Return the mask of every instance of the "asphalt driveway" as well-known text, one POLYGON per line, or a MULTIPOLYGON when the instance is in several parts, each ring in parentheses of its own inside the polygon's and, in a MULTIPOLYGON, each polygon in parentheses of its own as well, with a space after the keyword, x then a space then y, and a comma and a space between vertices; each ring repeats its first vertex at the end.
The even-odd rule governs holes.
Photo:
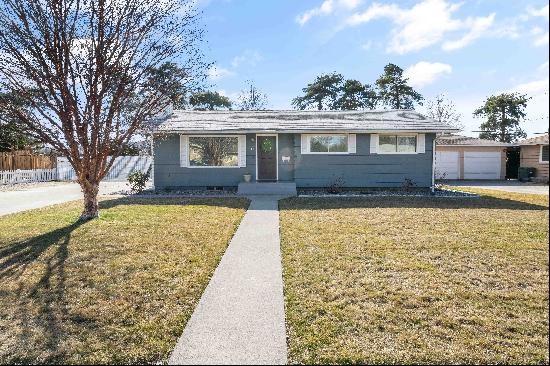
POLYGON ((461 180, 459 181, 451 181, 445 182, 446 185, 453 186, 457 186, 495 190, 517 193, 525 193, 532 194, 549 195, 549 186, 543 184, 527 182, 520 182, 516 180, 508 180, 504 181, 500 180, 496 181, 492 180, 484 181, 477 181, 461 180))
MULTIPOLYGON (((79 184, 68 182, 53 185, 43 184, 39 184, 19 190, 0 191, 0 216, 8 214, 65 202, 82 199, 82 194, 79 184)), ((109 194, 127 188, 125 182, 102 182, 100 186, 100 194, 109 194)))

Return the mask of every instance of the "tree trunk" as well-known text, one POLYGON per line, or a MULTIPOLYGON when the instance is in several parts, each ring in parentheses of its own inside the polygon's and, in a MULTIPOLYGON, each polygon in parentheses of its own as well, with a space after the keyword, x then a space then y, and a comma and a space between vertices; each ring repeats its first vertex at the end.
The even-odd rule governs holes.
POLYGON ((99 190, 99 184, 97 183, 85 182, 80 184, 83 192, 84 198, 84 209, 80 217, 80 221, 85 221, 93 219, 99 217, 98 202, 97 198, 99 190))

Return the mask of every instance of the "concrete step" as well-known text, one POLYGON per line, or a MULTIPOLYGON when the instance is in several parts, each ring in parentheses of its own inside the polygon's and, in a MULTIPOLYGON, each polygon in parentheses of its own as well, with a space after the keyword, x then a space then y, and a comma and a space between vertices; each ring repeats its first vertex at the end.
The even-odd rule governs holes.
POLYGON ((242 182, 238 184, 238 195, 266 195, 289 196, 297 196, 296 184, 292 182, 252 182, 248 183, 242 182))

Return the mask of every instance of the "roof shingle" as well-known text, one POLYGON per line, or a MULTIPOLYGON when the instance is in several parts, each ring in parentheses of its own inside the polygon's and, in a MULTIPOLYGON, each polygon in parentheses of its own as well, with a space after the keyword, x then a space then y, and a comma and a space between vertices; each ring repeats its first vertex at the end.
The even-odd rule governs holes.
POLYGON ((293 132, 321 131, 393 132, 402 131, 433 132, 438 133, 459 131, 456 128, 429 118, 413 110, 346 111, 222 111, 198 111, 176 110, 158 125, 156 131, 158 133, 189 133, 210 132, 214 133, 233 132, 293 132))
POLYGON ((497 141, 458 135, 444 135, 442 136, 438 136, 436 140, 436 145, 445 145, 468 146, 511 146, 512 144, 505 143, 497 141))
POLYGON ((546 134, 526 139, 523 140, 518 143, 520 145, 532 145, 549 144, 549 135, 547 132, 546 134))

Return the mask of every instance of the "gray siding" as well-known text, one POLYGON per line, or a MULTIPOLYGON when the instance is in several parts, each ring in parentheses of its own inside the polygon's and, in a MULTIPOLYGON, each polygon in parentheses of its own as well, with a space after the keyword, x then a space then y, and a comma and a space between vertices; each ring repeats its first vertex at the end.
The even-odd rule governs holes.
MULTIPOLYGON (((357 153, 346 155, 302 155, 300 134, 278 134, 278 172, 280 181, 295 181, 298 187, 326 187, 339 177, 343 179, 346 187, 400 187, 405 179, 411 179, 419 187, 431 187, 432 167, 432 153, 434 134, 426 134, 425 145, 427 151, 423 154, 396 155, 370 154, 370 134, 357 134, 357 153), (290 162, 282 162, 282 156, 290 156, 290 162)), ((237 186, 243 179, 243 174, 250 173, 254 182, 256 173, 255 134, 247 134, 247 166, 243 168, 181 168, 179 161, 179 135, 173 134, 163 138, 155 138, 155 148, 154 178, 156 188, 222 186, 237 186)))
POLYGON ((255 138, 255 134, 247 134, 247 160, 246 167, 238 168, 196 168, 180 167, 179 156, 179 135, 175 134, 171 134, 164 137, 156 137, 154 141, 154 184, 157 189, 180 187, 200 187, 223 186, 228 187, 237 186, 239 182, 243 181, 243 175, 247 173, 252 174, 252 180, 255 180, 255 141, 250 140, 255 138))
POLYGON ((405 179, 411 179, 419 187, 430 187, 432 174, 432 154, 434 134, 426 134, 425 144, 426 149, 424 154, 395 155, 370 154, 370 134, 357 134, 356 145, 356 154, 342 155, 302 155, 300 134, 296 134, 294 139, 295 165, 295 181, 298 187, 326 187, 339 177, 343 178, 345 187, 400 187, 405 179))

